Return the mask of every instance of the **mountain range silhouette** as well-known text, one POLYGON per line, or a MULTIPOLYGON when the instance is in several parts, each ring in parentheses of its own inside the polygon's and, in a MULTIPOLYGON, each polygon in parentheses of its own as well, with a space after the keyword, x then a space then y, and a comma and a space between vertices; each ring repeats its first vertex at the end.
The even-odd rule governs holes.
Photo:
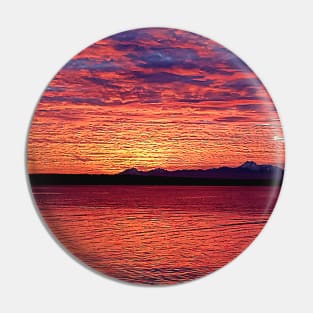
POLYGON ((281 185, 284 173, 282 168, 272 165, 259 165, 252 161, 248 161, 237 167, 221 167, 217 168, 189 170, 185 169, 170 171, 165 169, 159 168, 147 171, 141 171, 135 168, 127 169, 117 174, 112 175, 104 174, 29 174, 31 185, 187 185, 218 185, 240 185, 253 186, 281 185))
POLYGON ((280 178, 283 174, 284 170, 279 167, 271 165, 259 165, 252 161, 247 161, 241 165, 237 167, 223 167, 208 169, 186 170, 186 169, 170 171, 161 168, 157 168, 149 171, 141 171, 136 168, 131 168, 124 171, 118 174, 119 175, 145 176, 146 177, 164 177, 187 178, 195 178, 218 179, 236 179, 240 180, 245 179, 275 179, 275 177, 280 178))

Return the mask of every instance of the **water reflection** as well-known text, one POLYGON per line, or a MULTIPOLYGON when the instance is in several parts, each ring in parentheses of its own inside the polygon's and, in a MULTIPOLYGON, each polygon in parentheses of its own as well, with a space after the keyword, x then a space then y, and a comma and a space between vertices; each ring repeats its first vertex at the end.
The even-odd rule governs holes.
POLYGON ((35 198, 42 215, 50 228, 61 243, 72 253, 86 264, 102 273, 130 282, 149 284, 170 284, 190 280, 212 272, 229 262, 246 248, 262 229, 268 218, 276 201, 280 187, 188 186, 39 186, 33 188, 35 198))

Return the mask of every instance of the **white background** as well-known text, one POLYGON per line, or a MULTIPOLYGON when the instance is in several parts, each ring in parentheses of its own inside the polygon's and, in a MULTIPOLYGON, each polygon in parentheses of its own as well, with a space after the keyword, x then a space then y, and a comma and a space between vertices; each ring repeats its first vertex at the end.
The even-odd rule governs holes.
POLYGON ((2 1, 0 10, 1 54, 0 62, 1 96, 1 175, 0 262, 1 312, 235 312, 313 312, 312 288, 313 274, 312 242, 313 236, 312 173, 312 70, 312 32, 313 26, 311 1, 185 1, 181 0, 133 1, 32 1, 23 1, 2 1), (51 237, 41 222, 33 205, 26 181, 25 166, 25 149, 27 132, 36 103, 48 83, 62 66, 74 55, 89 45, 102 38, 124 30, 149 26, 164 26, 185 29, 209 37, 224 45, 238 55, 257 73, 269 91, 279 111, 284 128, 287 147, 287 166, 283 189, 274 213, 264 230, 253 244, 237 259, 219 271, 196 281, 170 287, 139 287, 121 283, 103 277, 85 268, 66 254, 51 237))

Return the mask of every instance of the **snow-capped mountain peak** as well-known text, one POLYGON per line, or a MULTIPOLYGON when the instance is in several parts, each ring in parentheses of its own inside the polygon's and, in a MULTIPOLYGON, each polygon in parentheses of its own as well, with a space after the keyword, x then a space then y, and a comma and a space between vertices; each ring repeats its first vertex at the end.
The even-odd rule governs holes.
POLYGON ((252 170, 257 170, 261 167, 254 162, 252 161, 247 161, 241 165, 240 168, 242 168, 252 170))

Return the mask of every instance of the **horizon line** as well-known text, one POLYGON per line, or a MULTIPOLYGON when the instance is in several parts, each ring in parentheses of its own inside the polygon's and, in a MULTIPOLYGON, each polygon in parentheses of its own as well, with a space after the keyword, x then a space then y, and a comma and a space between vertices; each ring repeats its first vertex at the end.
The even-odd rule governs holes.
POLYGON ((78 173, 58 173, 48 172, 34 173, 28 172, 28 175, 108 175, 112 176, 120 174, 128 170, 133 169, 134 169, 140 172, 148 172, 159 169, 164 170, 168 172, 185 171, 203 171, 216 169, 225 168, 230 168, 235 169, 240 167, 247 163, 253 163, 259 166, 273 166, 278 168, 284 171, 286 169, 285 168, 284 164, 276 165, 268 163, 265 163, 259 164, 253 161, 248 160, 242 163, 241 162, 239 166, 231 166, 223 165, 218 167, 204 168, 192 168, 194 169, 185 168, 170 170, 167 169, 162 167, 156 167, 152 169, 146 170, 141 170, 139 169, 135 166, 126 168, 118 172, 112 174, 103 172, 99 173, 90 173, 86 172, 78 173))

